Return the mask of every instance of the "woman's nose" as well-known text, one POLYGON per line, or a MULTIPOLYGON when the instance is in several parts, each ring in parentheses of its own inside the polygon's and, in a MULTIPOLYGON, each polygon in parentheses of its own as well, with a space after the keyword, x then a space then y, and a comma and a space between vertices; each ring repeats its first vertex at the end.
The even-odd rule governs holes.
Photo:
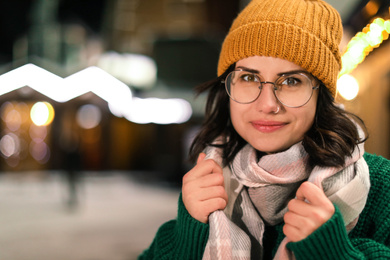
POLYGON ((273 113, 277 110, 280 105, 280 104, 275 95, 274 90, 274 86, 272 83, 264 82, 266 83, 262 83, 261 92, 257 100, 255 101, 257 110, 266 113, 273 113))

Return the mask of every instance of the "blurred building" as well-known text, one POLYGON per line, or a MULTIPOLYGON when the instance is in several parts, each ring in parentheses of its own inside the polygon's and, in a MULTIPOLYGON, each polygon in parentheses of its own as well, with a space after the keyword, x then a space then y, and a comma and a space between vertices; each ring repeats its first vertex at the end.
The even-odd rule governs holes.
MULTIPOLYGON (((0 33, 3 39, 0 44, 0 74, 4 75, 31 63, 44 70, 38 82, 22 84, 0 95, 0 153, 0 171, 12 172, 58 169, 105 171, 115 169, 158 173, 169 181, 180 182, 182 174, 188 169, 187 154, 190 141, 202 119, 204 96, 195 99, 193 87, 216 76, 216 67, 221 43, 233 19, 249 0, 148 0, 49 0, 1 0, 0 33), (113 100, 112 95, 117 86, 131 90, 113 100), (78 90, 84 87, 87 91, 65 98, 66 90, 74 88, 78 90), (84 73, 87 77, 79 87, 70 80, 84 73), (100 78, 107 80, 104 94, 97 88, 101 82, 100 78), (54 88, 62 93, 56 101, 50 94, 54 88), (41 85, 49 85, 48 90, 39 89, 41 85), (33 107, 44 109, 33 114, 33 107), (84 68, 100 68, 87 71, 95 74, 88 74, 84 68), (131 97, 126 104, 125 95, 131 97), (64 87, 60 77, 65 79, 64 87)), ((339 96, 337 100, 366 120, 371 135, 366 147, 368 152, 377 153, 390 159, 390 104, 390 46, 387 33, 383 32, 383 42, 371 49, 363 62, 350 72, 358 81, 360 89, 358 95, 351 101, 339 96)), ((350 0, 346 1, 329 1, 340 10, 344 23, 345 32, 342 49, 346 49, 351 38, 376 18, 390 20, 388 0, 350 0)))

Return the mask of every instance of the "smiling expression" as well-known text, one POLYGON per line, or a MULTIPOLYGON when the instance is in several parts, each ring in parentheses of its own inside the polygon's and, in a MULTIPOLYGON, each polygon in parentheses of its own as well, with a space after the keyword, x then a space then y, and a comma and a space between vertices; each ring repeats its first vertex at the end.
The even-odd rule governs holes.
MULTIPOLYGON (((256 149, 263 152, 270 153, 280 152, 285 150, 302 140, 305 134, 310 128, 314 121, 318 96, 318 90, 315 90, 310 100, 304 106, 296 108, 292 108, 284 106, 278 101, 274 95, 271 84, 265 84, 258 99, 249 104, 240 104, 230 99, 230 113, 232 124, 239 135, 256 149)), ((304 70, 299 66, 286 60, 270 57, 254 56, 240 60, 236 64, 236 68, 248 69, 256 71, 260 74, 265 81, 275 81, 280 73, 286 73, 291 71, 304 70)))

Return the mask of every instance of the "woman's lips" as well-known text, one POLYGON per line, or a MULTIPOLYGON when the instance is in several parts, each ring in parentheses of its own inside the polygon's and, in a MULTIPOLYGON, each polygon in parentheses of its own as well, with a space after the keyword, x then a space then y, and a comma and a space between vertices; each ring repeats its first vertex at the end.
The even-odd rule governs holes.
POLYGON ((271 133, 280 129, 287 125, 287 124, 283 122, 271 121, 254 121, 252 122, 251 122, 254 128, 261 132, 266 133, 271 133))

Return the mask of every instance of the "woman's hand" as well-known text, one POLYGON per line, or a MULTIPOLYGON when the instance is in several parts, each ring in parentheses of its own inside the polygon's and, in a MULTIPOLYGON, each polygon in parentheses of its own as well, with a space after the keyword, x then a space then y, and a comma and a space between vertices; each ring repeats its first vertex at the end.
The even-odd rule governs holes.
POLYGON ((209 214, 217 210, 226 208, 228 198, 224 186, 224 180, 221 167, 212 159, 204 160, 206 154, 202 153, 198 156, 197 164, 194 168, 184 175, 182 189, 182 196, 185 207, 191 216, 201 222, 207 223, 209 214))
POLYGON ((322 190, 314 184, 309 182, 303 182, 296 192, 296 198, 291 200, 288 204, 288 211, 284 216, 285 224, 283 228, 284 233, 291 241, 296 242, 306 238, 332 217, 335 211, 334 205, 332 203, 326 196, 322 190))

